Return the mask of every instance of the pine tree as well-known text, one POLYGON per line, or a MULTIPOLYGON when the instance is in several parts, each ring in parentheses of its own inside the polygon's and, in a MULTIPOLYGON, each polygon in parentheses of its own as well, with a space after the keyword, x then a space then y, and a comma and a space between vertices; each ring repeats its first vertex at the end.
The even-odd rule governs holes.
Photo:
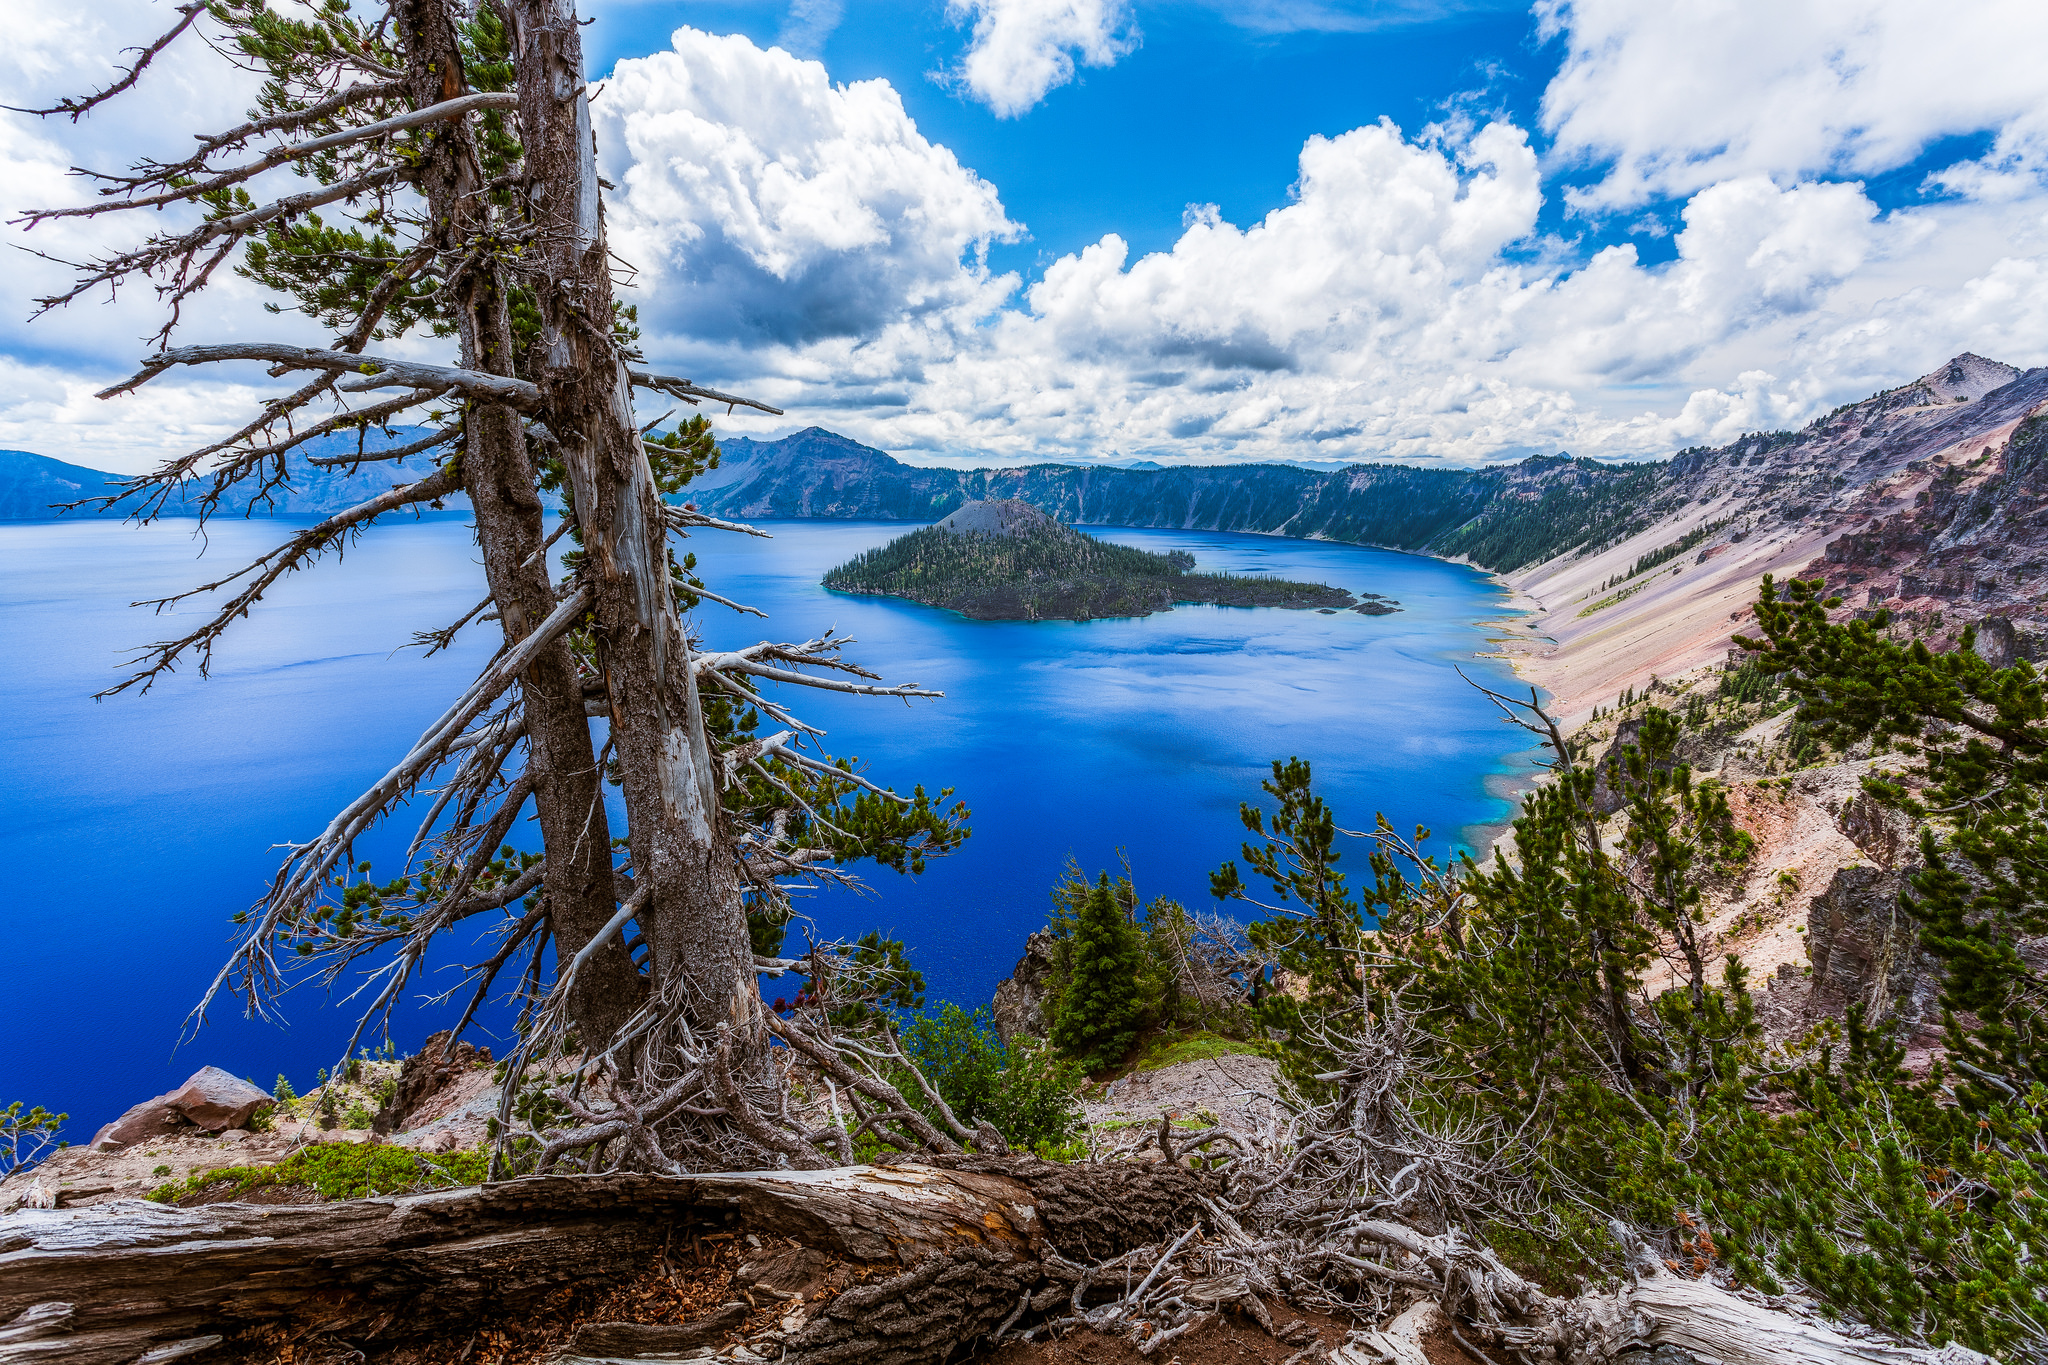
POLYGON ((1068 979, 1059 999, 1051 1039, 1060 1053, 1076 1061, 1090 1072, 1102 1072, 1120 1063, 1135 1043, 1144 1005, 1142 977, 1146 966, 1144 937, 1129 918, 1103 873, 1081 906, 1070 946, 1068 979))

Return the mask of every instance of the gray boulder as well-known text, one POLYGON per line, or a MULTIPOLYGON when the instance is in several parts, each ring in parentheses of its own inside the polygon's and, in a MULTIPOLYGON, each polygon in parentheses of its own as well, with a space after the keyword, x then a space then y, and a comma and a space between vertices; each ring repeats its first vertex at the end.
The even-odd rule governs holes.
POLYGON ((169 1097, 169 1104, 197 1127, 213 1133, 245 1127, 258 1110, 272 1103, 272 1097, 258 1087, 219 1068, 208 1066, 197 1072, 178 1090, 169 1097))
POLYGON ((94 1150, 110 1151, 196 1129, 213 1133, 245 1127, 258 1110, 272 1103, 272 1097, 255 1086, 219 1068, 207 1066, 192 1075, 180 1088, 138 1103, 98 1131, 90 1145, 94 1150))
POLYGON ((192 1130, 192 1125, 170 1102, 174 1091, 138 1103, 98 1130, 90 1146, 95 1151, 114 1151, 143 1142, 192 1130))

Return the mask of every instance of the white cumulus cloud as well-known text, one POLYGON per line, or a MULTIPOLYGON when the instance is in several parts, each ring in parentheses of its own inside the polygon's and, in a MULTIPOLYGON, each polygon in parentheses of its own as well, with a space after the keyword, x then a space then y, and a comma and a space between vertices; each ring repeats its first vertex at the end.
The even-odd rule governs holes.
MULTIPOLYGON (((787 407, 790 417, 721 416, 722 429, 766 434, 816 422, 897 453, 935 458, 1400 459, 1470 463, 1562 449, 1595 456, 1646 456, 1801 421, 1971 350, 2022 365, 2048 364, 2048 193, 2025 165, 1980 159, 1947 175, 1947 194, 1883 213, 1841 158, 1908 156, 1933 123, 1900 117, 1832 138, 1765 128, 1689 131, 1661 105, 1643 115, 1674 128, 1654 158, 1651 139, 1570 143, 1609 159, 1609 198, 1678 196, 1657 262, 1624 243, 1593 252, 1543 232, 1557 194, 1555 158, 1513 122, 1456 120, 1411 136, 1387 120, 1305 142, 1286 203, 1248 224, 1196 207, 1170 249, 1137 256, 1117 233, 1052 260, 1030 281, 989 268, 989 247, 1021 236, 996 188, 920 132, 887 81, 836 84, 818 62, 685 27, 668 51, 620 62, 594 106, 615 253, 633 264, 646 352, 657 367, 787 407)), ((126 368, 154 314, 145 293, 10 333, 0 376, 0 444, 78 457, 96 445, 126 452, 81 461, 133 469, 245 406, 238 372, 151 387, 147 399, 95 406, 86 394, 126 368)), ((81 192, 62 177, 71 135, 15 119, 0 126, 0 158, 29 202, 81 192)), ((263 319, 247 286, 231 281, 187 336, 292 335, 301 318, 263 319)), ((74 254, 116 241, 129 227, 87 225, 49 240, 74 254)), ((88 131, 101 162, 126 138, 154 151, 147 122, 88 131)), ((1548 107, 1561 129, 1594 106, 1571 94, 1573 56, 1548 107)), ((63 272, 27 265, 8 281, 18 309, 63 272)), ((1754 122, 1784 117, 1765 55, 1754 122)), ((1620 61, 1594 27, 1568 40, 1587 60, 1620 61)), ((5 56, 20 72, 65 46, 55 39, 5 56)), ((1939 43, 1929 45, 1959 90, 1973 74, 1939 43)), ((2015 114, 1991 133, 2018 147, 2025 117, 2015 114)), ((1613 21, 1623 47, 1656 28, 1613 21)))
POLYGON ((1581 206, 1599 211, 1684 196, 1724 180, 1744 177, 1863 176, 1905 165, 1942 137, 1990 133, 1994 144, 1984 157, 1946 172, 1946 181, 1978 198, 1993 179, 2015 177, 2033 186, 2048 163, 2048 101, 2044 101, 2041 54, 2048 49, 2048 8, 2034 0, 1986 0, 1932 7, 1920 0, 1725 0, 1721 3, 1645 4, 1638 0, 1538 0, 1537 13, 1566 46, 1562 68, 1545 93, 1542 118, 1560 156, 1603 166, 1599 183, 1572 196, 1581 206))
POLYGON ((1002 117, 1017 118, 1044 99, 1050 90, 1072 82, 1077 64, 1107 68, 1136 48, 1140 38, 1130 8, 1120 0, 948 0, 948 14, 958 22, 972 22, 971 43, 956 69, 946 77, 1002 117))
POLYGON ((1418 140, 1387 121, 1305 144, 1290 203, 1245 227, 1198 208, 1171 249, 1135 258, 1116 234, 1056 260, 1018 297, 963 289, 933 309, 877 314, 867 332, 744 350, 702 335, 663 342, 764 387, 800 421, 821 421, 890 450, 1017 459, 1145 454, 1160 459, 1393 458, 1470 462, 1561 449, 1601 456, 1640 456, 1798 421, 1972 348, 2026 365, 2048 360, 2042 203, 1946 204, 1883 216, 1857 184, 1744 175, 1703 188, 1685 203, 1671 261, 1648 265, 1626 244, 1580 259, 1537 227, 1545 196, 1540 160, 1524 130, 1498 120, 1459 140, 1437 130, 1418 140))
POLYGON ((620 188, 609 200, 615 251, 642 269, 638 299, 644 326, 700 341, 797 346, 832 338, 867 336, 890 321, 989 306, 1015 282, 992 279, 982 262, 989 243, 1017 236, 994 187, 919 134, 893 87, 881 79, 834 86, 821 63, 684 27, 674 34, 672 51, 618 62, 593 110, 606 173, 620 188))

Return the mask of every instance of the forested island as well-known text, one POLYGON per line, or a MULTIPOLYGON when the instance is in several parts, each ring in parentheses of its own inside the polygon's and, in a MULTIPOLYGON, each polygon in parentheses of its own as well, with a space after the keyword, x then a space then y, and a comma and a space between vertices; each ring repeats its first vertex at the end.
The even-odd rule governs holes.
POLYGON ((1395 608, 1379 598, 1360 606, 1352 593, 1338 588, 1251 575, 1193 573, 1194 558, 1181 550, 1162 555, 1099 540, 1064 524, 1027 503, 1015 499, 970 502, 942 520, 861 555, 827 573, 822 584, 833 591, 899 597, 985 620, 1082 620, 1149 615, 1181 603, 1383 612, 1395 608))

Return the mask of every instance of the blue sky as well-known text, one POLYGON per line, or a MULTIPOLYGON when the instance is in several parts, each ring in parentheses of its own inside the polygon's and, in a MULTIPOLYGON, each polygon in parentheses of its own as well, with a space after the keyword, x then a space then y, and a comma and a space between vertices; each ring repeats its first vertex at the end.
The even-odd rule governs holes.
MULTIPOLYGON (((1443 16, 1391 22, 1363 31, 1263 31, 1231 23, 1208 5, 1180 4, 1142 10, 1140 47, 1110 68, 1086 68, 1022 117, 1004 118, 929 77, 954 61, 966 35, 941 3, 864 4, 854 0, 815 55, 838 81, 888 79, 921 131, 999 187, 1012 216, 1030 228, 1030 241, 995 248, 991 264, 1033 275, 1058 256, 1079 250, 1109 232, 1121 233, 1137 252, 1168 250, 1180 233, 1188 203, 1216 203, 1230 222, 1249 223, 1287 202, 1302 144, 1312 134, 1331 136, 1386 117, 1412 132, 1462 106, 1510 110, 1527 124, 1559 55, 1558 44, 1544 44, 1525 5, 1443 6, 1443 16)), ((664 49, 678 25, 743 34, 766 48, 788 28, 788 6, 775 3, 649 3, 608 7, 590 33, 591 73, 600 78, 617 59, 664 49)))
MULTIPOLYGON (((1998 0, 1929 7, 1921 0, 1729 0, 1680 8, 1620 0, 1539 0, 1533 7, 1326 0, 748 0, 744 3, 592 1, 587 38, 614 251, 638 268, 630 289, 654 363, 788 408, 787 420, 733 417, 726 428, 758 437, 821 424, 917 461, 1363 459, 1472 465, 1557 450, 1627 460, 1792 425, 1971 350, 2024 367, 2048 361, 2048 5, 1998 0)), ((261 374, 190 374, 109 405, 90 394, 135 361, 155 318, 146 290, 23 326, 30 299, 63 283, 57 268, 17 256, 0 322, 0 443, 112 468, 137 468, 213 437, 266 390, 261 374)), ((0 177, 20 204, 73 202, 86 192, 64 168, 163 153, 194 125, 234 122, 248 94, 196 48, 167 59, 125 104, 75 127, 0 117, 0 177)), ((160 29, 165 0, 26 0, 0 81, 33 97, 91 87, 112 51, 160 29)), ((250 285, 226 279, 187 315, 183 340, 321 335, 302 319, 270 319, 250 285)), ((70 255, 123 246, 137 225, 115 222, 17 241, 70 255)))

